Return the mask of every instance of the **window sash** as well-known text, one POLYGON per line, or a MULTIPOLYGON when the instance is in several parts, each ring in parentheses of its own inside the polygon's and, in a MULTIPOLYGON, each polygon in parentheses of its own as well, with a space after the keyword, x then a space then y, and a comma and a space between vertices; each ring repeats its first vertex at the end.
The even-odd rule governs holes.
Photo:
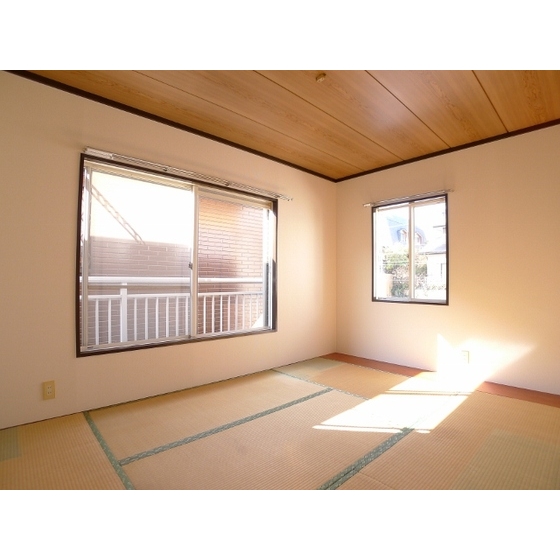
MULTIPOLYGON (((78 248, 77 299, 77 355, 83 355, 219 337, 256 333, 275 329, 275 242, 277 202, 259 196, 207 185, 125 165, 102 162, 82 154, 82 175, 78 248), (90 276, 92 243, 91 228, 91 217, 93 198, 92 174, 95 172, 193 192, 193 200, 190 223, 192 241, 188 271, 180 277, 132 277, 122 274, 102 278, 90 276), (238 207, 256 215, 262 215, 261 271, 253 277, 239 277, 235 275, 225 278, 217 272, 213 277, 201 276, 200 260, 199 217, 201 197, 238 207), (112 330, 118 329, 118 340, 108 338, 101 340, 91 328, 99 329, 99 307, 92 289, 95 284, 104 289, 120 290, 121 298, 115 294, 105 299, 108 308, 120 315, 120 324, 115 326, 107 311, 104 328, 112 336, 112 330), (127 290, 131 277, 139 286, 157 282, 163 295, 158 301, 156 294, 152 300, 131 297, 127 290), (159 313, 166 317, 159 329, 156 325, 151 335, 146 325, 143 339, 136 332, 138 315, 142 315, 146 324, 148 315, 156 313, 155 324, 160 324, 159 313), (253 314, 262 309, 261 321, 252 322, 253 314), (256 290, 242 290, 244 283, 251 281, 256 290), (170 320, 184 324, 174 331, 170 326, 170 320), (129 334, 131 317, 134 325, 132 340, 129 334), (207 321, 209 327, 200 328, 200 321, 207 321), (177 300, 181 298, 182 312, 177 300), (167 293, 163 288, 172 285, 167 293), (213 286, 217 287, 215 291, 208 291, 213 286), (179 294, 177 286, 183 287, 179 294)), ((223 258, 235 258, 235 248, 223 258)), ((240 235, 249 237, 241 223, 240 235)), ((142 295, 152 296, 149 291, 142 295)), ((252 252, 256 255, 254 242, 252 252)), ((253 256, 255 263, 259 257, 253 256)))
MULTIPOLYGON (((447 194, 439 194, 435 196, 412 197, 404 202, 401 198, 393 203, 379 203, 372 206, 373 270, 373 301, 408 303, 448 304, 449 298, 448 232, 447 223, 447 194), (437 225, 443 228, 444 252, 439 248, 437 253, 422 252, 420 248, 422 241, 417 225, 417 210, 443 203, 443 223, 437 225), (401 237, 400 255, 396 252, 391 254, 393 263, 388 266, 386 260, 386 254, 381 252, 387 242, 401 232, 396 224, 392 227, 395 231, 391 232, 387 221, 383 216, 398 210, 407 212, 403 230, 406 234, 406 243, 401 237), (443 288, 436 290, 432 285, 431 290, 434 297, 430 297, 430 289, 429 280, 435 276, 428 273, 437 269, 443 278, 443 288), (436 254, 445 255, 444 263, 436 262, 436 254), (418 266, 426 266, 425 276, 419 271, 418 266), (418 285, 421 278, 425 283, 424 290, 418 285), (424 254, 423 263, 419 258, 424 254), (428 263, 431 255, 432 263, 428 263)), ((394 217, 394 223, 399 222, 394 217)))

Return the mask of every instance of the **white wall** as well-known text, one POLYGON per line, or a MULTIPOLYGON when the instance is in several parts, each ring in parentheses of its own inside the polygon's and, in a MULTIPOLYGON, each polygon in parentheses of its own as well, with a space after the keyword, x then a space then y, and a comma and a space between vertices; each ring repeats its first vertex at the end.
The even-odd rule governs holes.
POLYGON ((337 290, 337 351, 427 369, 447 368, 460 372, 459 351, 469 350, 471 359, 467 370, 482 379, 552 393, 560 394, 560 125, 429 159, 348 181, 340 185, 338 193, 337 236, 338 263, 337 290), (371 210, 363 207, 364 203, 437 190, 445 188, 455 189, 449 196, 449 253, 450 263, 449 306, 371 302, 371 210))
POLYGON ((261 370, 335 351, 336 291, 336 185, 269 160, 3 72, 0 76, 0 395, 0 428, 154 395, 261 370), (80 152, 87 146, 222 177, 293 196, 293 202, 279 202, 278 263, 278 332, 272 333, 95 356, 75 358, 75 266, 79 169, 80 152), (53 379, 56 383, 56 399, 42 401, 41 383, 53 379))
POLYGON ((458 350, 471 351, 470 371, 495 382, 560 394, 560 345, 557 340, 560 314, 560 218, 560 127, 554 127, 403 166, 336 185, 263 158, 0 71, 0 428, 149 396, 256 371, 335 351, 429 369, 450 367, 459 371, 458 350), (75 358, 75 271, 79 154, 86 145, 223 177, 294 196, 293 202, 279 202, 278 332, 83 358, 75 358), (453 188, 449 200, 450 270, 450 303, 448 307, 371 302, 371 215, 364 202, 442 189, 453 188), (58 397, 47 402, 41 399, 41 382, 55 379, 58 397))

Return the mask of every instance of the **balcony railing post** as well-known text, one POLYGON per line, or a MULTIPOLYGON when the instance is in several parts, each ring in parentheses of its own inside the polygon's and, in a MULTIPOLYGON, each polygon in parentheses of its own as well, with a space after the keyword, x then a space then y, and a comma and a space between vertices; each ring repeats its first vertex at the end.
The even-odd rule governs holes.
POLYGON ((124 283, 120 289, 120 342, 128 342, 128 294, 127 285, 124 283))
MULTIPOLYGON (((128 293, 128 286, 160 286, 169 285, 188 286, 188 278, 127 277, 90 277, 90 283, 114 287, 113 294, 88 294, 88 299, 91 303, 89 328, 92 332, 96 346, 111 344, 128 343, 139 340, 143 332, 145 340, 158 339, 160 335, 180 337, 179 326, 183 320, 181 314, 184 307, 184 334, 188 336, 193 334, 189 330, 193 322, 197 321, 202 332, 193 333, 208 335, 222 333, 232 333, 257 328, 267 323, 264 316, 259 319, 259 313, 263 313, 261 307, 266 304, 263 300, 264 294, 262 290, 246 291, 203 292, 198 295, 200 317, 191 318, 190 292, 180 293, 170 291, 153 293, 146 289, 143 293, 128 293), (128 332, 128 312, 129 302, 131 306, 131 333, 128 332), (165 304, 165 311, 161 304, 162 297, 165 304), (114 332, 119 328, 119 333, 114 332)), ((221 283, 226 284, 254 284, 263 279, 252 278, 199 278, 199 284, 221 283)))

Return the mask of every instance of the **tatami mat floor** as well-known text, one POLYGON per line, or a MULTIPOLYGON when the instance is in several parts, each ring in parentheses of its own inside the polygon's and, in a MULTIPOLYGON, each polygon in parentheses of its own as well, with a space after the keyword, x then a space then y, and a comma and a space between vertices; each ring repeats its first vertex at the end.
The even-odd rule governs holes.
POLYGON ((391 373, 362 365, 322 357, 206 386, 0 431, 0 489, 556 489, 560 488, 560 408, 474 390, 460 375, 395 370, 391 373))

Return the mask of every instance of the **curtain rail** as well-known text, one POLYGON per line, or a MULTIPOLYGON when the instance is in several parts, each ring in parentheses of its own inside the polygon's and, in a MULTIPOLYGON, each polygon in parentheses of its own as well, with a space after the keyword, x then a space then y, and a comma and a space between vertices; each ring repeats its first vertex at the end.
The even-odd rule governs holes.
POLYGON ((376 207, 393 204, 409 202, 415 201, 438 196, 453 192, 452 188, 446 190, 434 191, 421 194, 413 195, 405 197, 390 199, 367 203, 362 206, 366 207, 376 207))
POLYGON ((211 176, 162 164, 147 161, 127 156, 86 147, 83 154, 92 156, 109 161, 127 163, 137 165, 147 170, 167 172, 174 175, 200 181, 218 186, 226 187, 243 192, 256 194, 276 199, 281 199, 291 201, 292 198, 282 194, 273 192, 211 176))

